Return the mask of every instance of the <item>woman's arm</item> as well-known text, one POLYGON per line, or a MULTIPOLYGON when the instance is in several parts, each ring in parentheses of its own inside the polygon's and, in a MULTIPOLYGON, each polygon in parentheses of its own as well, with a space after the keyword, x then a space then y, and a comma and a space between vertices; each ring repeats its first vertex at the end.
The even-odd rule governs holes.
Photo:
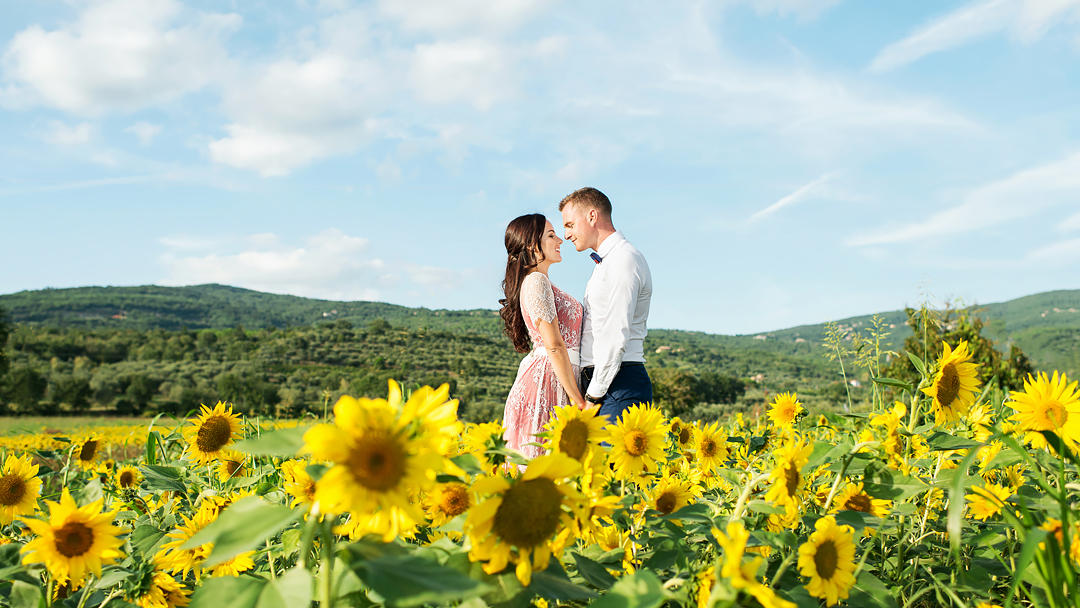
POLYGON ((573 377, 572 368, 566 346, 561 334, 557 318, 553 321, 536 320, 536 325, 547 351, 557 379, 567 394, 571 402, 580 409, 585 407, 585 401, 579 389, 577 379, 573 377))

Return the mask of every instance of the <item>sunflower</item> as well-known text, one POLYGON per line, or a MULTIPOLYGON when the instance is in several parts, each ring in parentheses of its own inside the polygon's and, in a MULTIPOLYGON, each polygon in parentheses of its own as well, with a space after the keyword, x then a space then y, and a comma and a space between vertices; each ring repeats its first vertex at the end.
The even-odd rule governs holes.
POLYGON ((598 415, 598 407, 582 409, 572 405, 566 405, 555 409, 547 427, 550 439, 545 444, 553 452, 563 453, 584 464, 588 455, 599 447, 602 440, 603 430, 607 423, 607 417, 598 415))
POLYGON ((811 596, 825 599, 828 605, 836 604, 839 600, 846 599, 855 581, 854 573, 855 567, 854 559, 855 547, 853 540, 854 528, 846 525, 837 525, 833 516, 827 516, 818 520, 815 525, 815 530, 804 544, 799 547, 798 566, 801 574, 810 580, 806 587, 811 596))
POLYGON ((147 579, 137 592, 128 596, 129 601, 133 602, 141 608, 170 608, 188 606, 191 592, 187 589, 171 575, 163 571, 155 570, 148 574, 147 579))
POLYGON ((724 551, 721 576, 728 580, 733 588, 745 591, 757 600, 764 608, 796 608, 795 604, 778 597, 771 588, 757 580, 756 575, 763 561, 763 557, 755 556, 748 561, 744 561, 749 534, 741 520, 731 520, 727 525, 725 533, 713 527, 712 533, 724 551))
POLYGON ((89 573, 100 576, 102 566, 112 563, 123 554, 120 548, 123 542, 118 536, 122 533, 121 529, 112 525, 113 512, 102 512, 103 498, 79 508, 65 487, 60 502, 45 501, 49 511, 49 520, 45 521, 23 517, 21 519, 37 537, 22 548, 24 564, 43 563, 57 581, 80 581, 89 573))
POLYGON ((792 427, 797 418, 804 410, 795 393, 779 393, 775 398, 767 416, 774 426, 781 428, 788 428, 792 427))
POLYGON ((1028 376, 1024 382, 1024 391, 1011 394, 1012 399, 1006 404, 1016 411, 1012 418, 1021 429, 1031 431, 1054 431, 1069 447, 1075 447, 1080 441, 1080 393, 1077 380, 1070 383, 1065 375, 1054 371, 1052 377, 1048 377, 1045 372, 1039 372, 1036 377, 1028 376))
POLYGON ((419 421, 426 442, 433 446, 440 455, 449 455, 456 445, 464 427, 457 417, 458 400, 449 398, 449 385, 444 383, 436 389, 429 386, 424 386, 411 393, 407 401, 402 402, 402 391, 398 383, 390 378, 389 385, 388 404, 402 412, 403 419, 419 421))
POLYGON ((666 472, 646 494, 647 501, 641 506, 658 511, 663 515, 668 515, 675 512, 691 503, 699 493, 696 486, 689 481, 670 475, 666 472))
POLYGON ((142 473, 135 467, 128 465, 124 465, 118 471, 115 476, 116 486, 122 490, 133 490, 138 488, 143 478, 142 473))
POLYGON ((323 512, 351 512, 355 515, 369 515, 380 509, 396 508, 416 522, 424 521, 424 513, 410 498, 410 494, 424 489, 434 483, 435 472, 442 469, 445 461, 419 431, 419 425, 385 400, 342 396, 334 406, 335 423, 315 426, 304 434, 304 450, 320 460, 330 461, 333 465, 316 484, 315 497, 323 512))
POLYGON ((84 440, 80 445, 76 456, 78 464, 84 468, 93 468, 95 458, 97 457, 99 449, 99 440, 92 438, 84 440))
POLYGON ((472 501, 468 487, 464 484, 456 482, 451 482, 438 485, 426 494, 423 501, 425 511, 433 527, 440 527, 456 517, 464 513, 470 508, 472 501))
POLYGON ((225 451, 218 461, 217 472, 219 481, 225 482, 237 477, 247 476, 249 472, 243 455, 234 451, 225 451))
POLYGON ((33 464, 30 456, 17 456, 10 454, 0 469, 0 525, 11 524, 16 516, 31 514, 36 510, 38 497, 41 489, 41 481, 37 476, 39 466, 33 464))
POLYGON ((418 521, 397 506, 392 506, 372 513, 352 513, 346 522, 334 528, 334 534, 346 536, 353 540, 359 540, 368 535, 377 535, 385 542, 391 542, 394 538, 399 537, 406 540, 414 538, 418 530, 418 521))
POLYGON ((710 566, 697 574, 696 579, 696 585, 697 589, 696 596, 696 604, 697 608, 708 608, 711 606, 712 592, 716 582, 716 577, 715 566, 710 566))
POLYGON ((835 513, 841 510, 857 511, 870 514, 880 518, 888 517, 892 506, 892 501, 872 497, 864 491, 863 482, 857 483, 848 483, 846 487, 836 495, 830 509, 829 513, 835 513))
POLYGON ((657 471, 659 461, 664 457, 668 436, 661 411, 655 407, 644 403, 627 408, 618 422, 607 427, 608 441, 612 446, 609 459, 612 464, 617 478, 622 479, 633 479, 645 472, 653 472, 657 471))
POLYGON ((699 429, 694 440, 697 463, 700 468, 707 471, 712 471, 723 467, 729 456, 728 437, 724 430, 720 427, 718 422, 712 422, 699 429))
POLYGON ((308 473, 306 469, 308 464, 306 460, 289 460, 282 463, 281 470, 284 478, 283 489, 293 497, 292 507, 302 504, 309 505, 314 502, 316 483, 308 473))
POLYGON ((693 444, 694 434, 695 427, 693 423, 689 423, 676 416, 670 420, 670 430, 674 440, 679 447, 681 451, 685 453, 693 444))
POLYGON ((488 476, 477 481, 473 488, 479 495, 488 497, 470 510, 465 526, 472 545, 469 555, 472 561, 484 561, 483 570, 490 575, 502 571, 509 562, 517 563, 516 576, 523 585, 528 586, 534 570, 545 570, 552 555, 558 557, 571 534, 574 508, 583 498, 568 484, 561 481, 581 470, 581 464, 560 452, 534 458, 518 478, 510 479, 502 475, 488 476))
POLYGON ((191 571, 198 581, 205 572, 212 576, 236 576, 241 572, 249 570, 254 566, 253 557, 255 551, 244 552, 226 561, 204 570, 200 564, 210 555, 214 543, 206 543, 187 549, 182 547, 200 531, 215 520, 220 509, 217 504, 208 501, 204 503, 192 517, 183 516, 184 522, 175 530, 165 535, 171 540, 163 544, 154 558, 155 564, 163 570, 185 576, 191 571))
POLYGON ((478 424, 468 423, 461 441, 461 450, 465 453, 473 454, 480 462, 483 469, 487 472, 492 472, 505 461, 505 456, 498 454, 488 454, 488 450, 496 450, 505 446, 504 432, 505 430, 501 424, 496 422, 489 422, 478 424))
POLYGON ((183 429, 183 433, 189 444, 189 457, 201 465, 207 465, 225 454, 225 448, 233 442, 240 434, 240 419, 239 414, 234 414, 230 404, 226 410, 226 404, 219 401, 212 409, 202 404, 200 415, 193 419, 189 420, 190 424, 183 429))
POLYGON ((1012 488, 987 482, 984 486, 972 486, 972 493, 966 496, 970 508, 969 515, 974 518, 984 521, 1000 512, 1006 501, 1013 493, 1012 488))
POLYGON ((960 420, 974 402, 979 385, 977 372, 978 364, 969 362, 972 357, 967 341, 961 341, 954 351, 947 343, 943 342, 943 352, 935 367, 937 371, 930 386, 922 389, 924 393, 932 398, 932 408, 935 414, 935 424, 940 426, 954 423, 960 420))
POLYGON ((804 443, 800 440, 794 440, 780 447, 774 452, 775 466, 770 474, 771 486, 765 497, 769 501, 779 506, 784 506, 790 515, 798 510, 802 495, 806 485, 806 480, 801 471, 808 461, 813 448, 809 442, 804 443))

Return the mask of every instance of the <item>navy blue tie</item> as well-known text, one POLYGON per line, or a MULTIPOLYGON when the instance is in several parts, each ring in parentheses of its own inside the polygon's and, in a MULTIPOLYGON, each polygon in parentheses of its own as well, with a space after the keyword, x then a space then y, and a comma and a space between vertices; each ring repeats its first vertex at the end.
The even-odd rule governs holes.
POLYGON ((600 264, 602 262, 602 258, 596 252, 592 252, 591 251, 590 256, 592 259, 596 264, 600 264))

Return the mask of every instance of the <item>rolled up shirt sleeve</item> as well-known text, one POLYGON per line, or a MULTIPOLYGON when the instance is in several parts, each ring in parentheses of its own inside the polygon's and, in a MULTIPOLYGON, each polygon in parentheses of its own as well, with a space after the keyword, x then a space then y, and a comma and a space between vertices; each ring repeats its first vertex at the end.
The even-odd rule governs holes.
POLYGON ((618 265, 608 276, 610 298, 606 304, 606 314, 596 316, 597 323, 593 328, 595 339, 593 352, 594 374, 586 392, 586 399, 598 399, 606 395, 611 383, 621 367, 624 352, 631 335, 631 326, 634 316, 638 295, 643 279, 634 261, 629 255, 617 259, 605 260, 604 263, 611 262, 618 265))

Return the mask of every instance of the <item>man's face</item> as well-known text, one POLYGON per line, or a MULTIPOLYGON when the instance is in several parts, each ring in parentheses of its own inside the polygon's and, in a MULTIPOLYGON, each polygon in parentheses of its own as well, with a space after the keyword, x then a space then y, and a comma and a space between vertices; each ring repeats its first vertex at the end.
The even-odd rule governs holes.
POLYGON ((561 213, 565 234, 565 239, 573 243, 577 251, 581 252, 594 246, 595 229, 594 222, 590 222, 590 215, 587 210, 576 204, 565 205, 561 213))

